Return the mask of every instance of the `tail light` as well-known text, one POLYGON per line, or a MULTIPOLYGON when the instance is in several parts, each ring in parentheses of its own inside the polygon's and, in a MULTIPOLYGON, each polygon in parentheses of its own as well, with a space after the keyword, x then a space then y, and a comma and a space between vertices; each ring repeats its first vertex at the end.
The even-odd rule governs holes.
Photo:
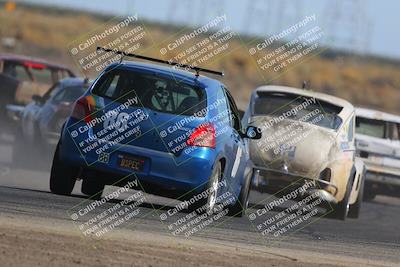
POLYGON ((322 180, 329 182, 331 181, 331 170, 330 168, 326 168, 320 173, 320 177, 318 177, 322 180))
POLYGON ((46 68, 46 65, 38 63, 30 62, 31 61, 26 61, 22 64, 25 64, 23 65, 29 68, 37 69, 41 69, 39 70, 44 69, 46 68))
POLYGON ((206 123, 201 125, 197 128, 194 131, 186 142, 188 146, 206 147, 215 148, 216 141, 215 132, 215 126, 211 123, 206 123))
POLYGON ((72 117, 76 119, 80 120, 84 119, 87 124, 91 119, 90 115, 93 111, 93 108, 89 103, 86 97, 84 96, 77 100, 72 111, 71 116, 72 117))

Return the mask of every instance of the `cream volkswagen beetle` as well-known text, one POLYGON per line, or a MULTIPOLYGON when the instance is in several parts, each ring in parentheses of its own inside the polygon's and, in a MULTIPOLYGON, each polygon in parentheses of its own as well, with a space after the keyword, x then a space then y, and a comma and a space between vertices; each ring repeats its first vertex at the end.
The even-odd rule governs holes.
POLYGON ((355 110, 352 104, 342 99, 332 96, 307 90, 278 86, 263 86, 256 89, 252 94, 250 103, 243 117, 243 126, 252 125, 257 126, 262 132, 262 139, 250 141, 250 156, 255 165, 255 174, 253 184, 256 190, 281 195, 313 181, 312 186, 308 188, 304 196, 317 192, 319 197, 332 208, 332 213, 335 218, 344 220, 348 217, 357 218, 360 211, 364 182, 364 165, 361 159, 355 157, 354 129, 355 123, 355 110))

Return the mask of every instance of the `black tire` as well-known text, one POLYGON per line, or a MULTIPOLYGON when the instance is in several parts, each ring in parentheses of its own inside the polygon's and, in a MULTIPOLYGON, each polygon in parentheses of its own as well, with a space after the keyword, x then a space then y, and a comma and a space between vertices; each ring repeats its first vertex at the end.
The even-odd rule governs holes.
POLYGON ((333 212, 332 213, 333 218, 345 221, 348 215, 350 206, 349 202, 353 184, 355 171, 353 170, 351 174, 350 178, 346 187, 346 191, 343 200, 338 203, 334 208, 333 212))
POLYGON ((50 191, 55 194, 62 195, 69 195, 71 194, 75 184, 77 176, 79 172, 79 169, 71 166, 68 166, 62 163, 59 158, 59 146, 58 144, 53 158, 53 163, 51 168, 50 179, 50 191))
POLYGON ((253 173, 253 170, 251 170, 246 178, 242 187, 236 203, 229 208, 229 212, 228 215, 230 216, 239 217, 243 217, 248 206, 249 197, 250 191, 250 186, 253 173))
POLYGON ((102 194, 105 187, 105 184, 95 179, 91 178, 85 178, 87 179, 83 179, 82 183, 81 192, 86 195, 90 196, 91 198, 98 199, 100 198, 102 194))
MULTIPOLYGON (((207 198, 204 198, 200 200, 188 207, 190 211, 191 211, 195 210, 198 214, 202 214, 206 212, 208 213, 212 213, 213 212, 215 207, 216 207, 216 202, 212 203, 211 204, 212 200, 211 198, 215 197, 216 199, 218 192, 218 191, 211 190, 211 191, 207 198)), ((204 190, 205 191, 212 188, 215 184, 216 182, 217 184, 221 181, 222 175, 222 168, 221 163, 219 160, 215 165, 206 187, 204 190)))
POLYGON ((350 206, 348 214, 349 219, 350 218, 359 218, 359 217, 361 206, 363 199, 365 183, 365 171, 364 171, 361 176, 360 179, 361 179, 361 183, 360 185, 358 194, 356 202, 350 206))

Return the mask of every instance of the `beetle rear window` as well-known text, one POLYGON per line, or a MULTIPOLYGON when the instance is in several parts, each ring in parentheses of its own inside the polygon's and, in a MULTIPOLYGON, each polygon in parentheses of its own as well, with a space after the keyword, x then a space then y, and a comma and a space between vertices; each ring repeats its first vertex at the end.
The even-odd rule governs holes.
POLYGON ((338 115, 343 108, 314 98, 306 97, 292 94, 269 92, 259 92, 255 102, 253 105, 253 115, 265 115, 287 119, 311 123, 321 127, 332 129, 338 129, 342 123, 342 119, 338 115))

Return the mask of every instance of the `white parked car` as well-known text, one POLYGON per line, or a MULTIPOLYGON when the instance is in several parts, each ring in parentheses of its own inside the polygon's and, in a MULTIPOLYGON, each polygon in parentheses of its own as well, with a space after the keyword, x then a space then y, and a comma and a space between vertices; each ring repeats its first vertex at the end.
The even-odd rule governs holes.
POLYGON ((280 195, 299 187, 310 181, 314 181, 315 186, 309 188, 307 193, 318 192, 320 197, 334 207, 333 213, 335 217, 344 220, 347 216, 357 218, 360 210, 364 181, 363 175, 364 167, 363 161, 355 157, 354 129, 355 119, 355 110, 352 104, 342 99, 332 96, 307 90, 278 86, 263 86, 256 89, 252 94, 249 106, 244 115, 242 122, 244 126, 253 125, 261 129, 262 133, 261 140, 250 140, 250 156, 255 165, 256 173, 253 184, 257 190, 280 195))
POLYGON ((390 195, 395 196, 400 196, 400 116, 374 110, 361 108, 356 108, 356 144, 357 152, 364 162, 367 170, 364 195, 364 199, 371 200, 378 194, 390 195))

